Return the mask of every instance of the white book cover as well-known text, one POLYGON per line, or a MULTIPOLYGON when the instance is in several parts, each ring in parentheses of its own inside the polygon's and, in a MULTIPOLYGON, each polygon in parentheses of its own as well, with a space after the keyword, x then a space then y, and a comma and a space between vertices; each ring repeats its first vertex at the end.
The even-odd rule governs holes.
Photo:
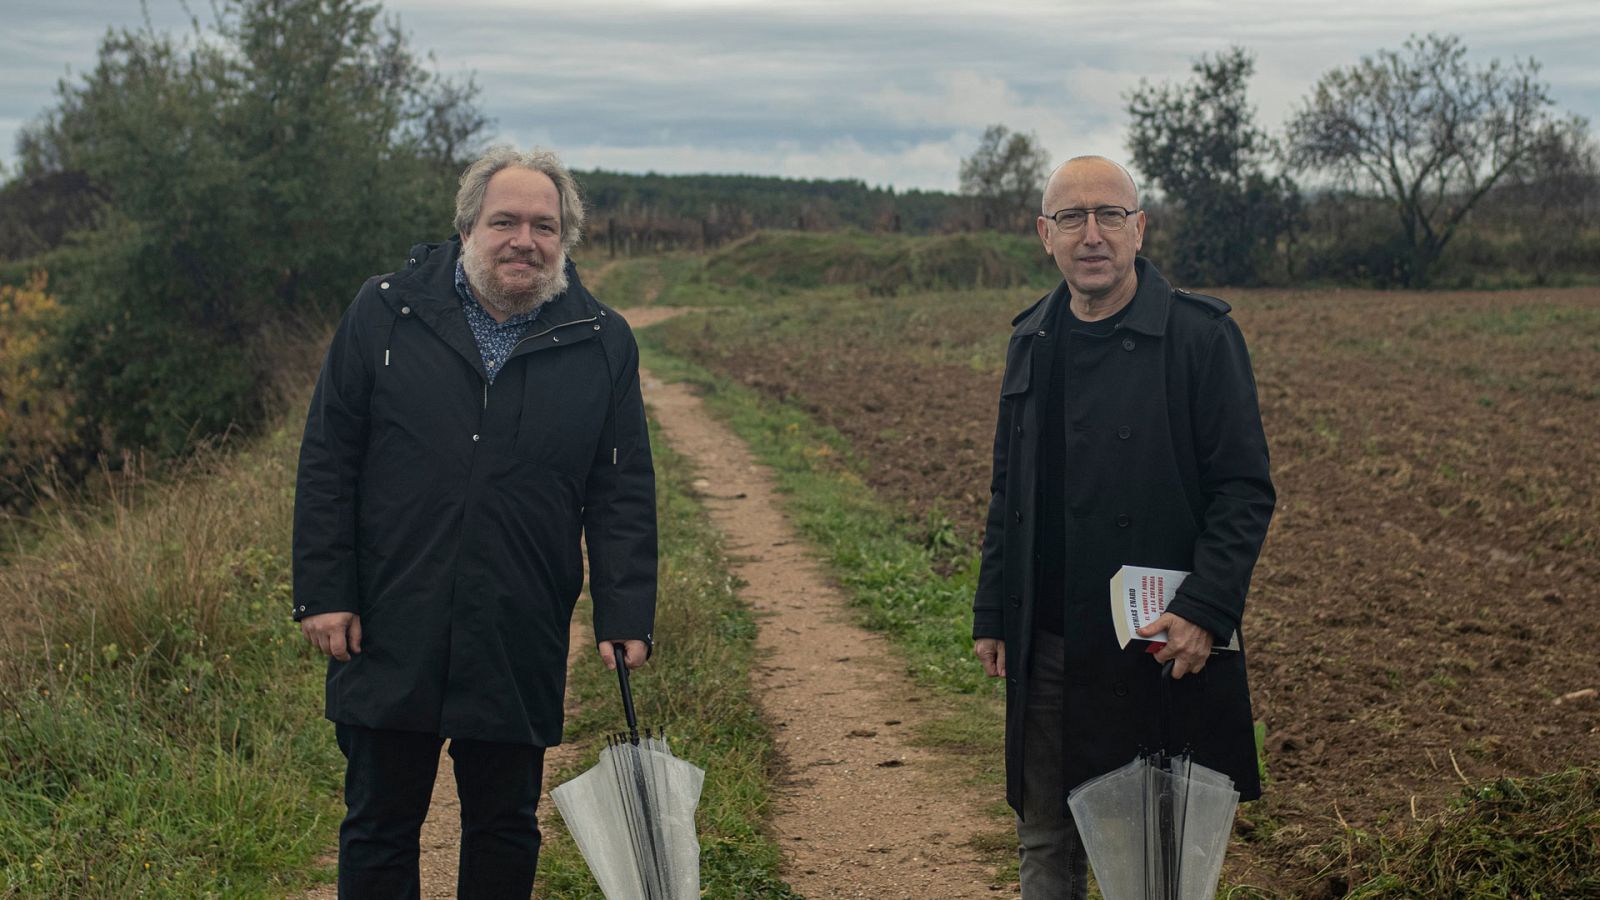
MULTIPOLYGON (((1190 573, 1183 571, 1139 566, 1123 565, 1110 580, 1110 598, 1113 624, 1121 647, 1126 648, 1132 640, 1148 641, 1157 645, 1165 644, 1168 635, 1163 631, 1150 638, 1138 637, 1136 630, 1154 621, 1162 615, 1183 581, 1190 573)), ((1236 631, 1227 645, 1216 645, 1214 649, 1239 650, 1238 635, 1236 631)))

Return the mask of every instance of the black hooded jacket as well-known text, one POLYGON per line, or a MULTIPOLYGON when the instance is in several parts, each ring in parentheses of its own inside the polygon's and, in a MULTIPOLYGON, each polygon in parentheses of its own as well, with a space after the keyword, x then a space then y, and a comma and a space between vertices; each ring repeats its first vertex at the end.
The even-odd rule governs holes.
POLYGON ((637 346, 627 323, 586 291, 569 261, 569 289, 546 304, 491 385, 453 284, 461 241, 415 247, 405 270, 369 279, 345 314, 329 349, 309 410, 300 457, 294 519, 294 618, 346 610, 361 615, 362 651, 347 662, 329 660, 325 714, 339 723, 549 747, 560 742, 570 617, 585 579, 579 537, 588 548, 596 640, 652 639, 657 565, 654 475, 639 380, 637 346))

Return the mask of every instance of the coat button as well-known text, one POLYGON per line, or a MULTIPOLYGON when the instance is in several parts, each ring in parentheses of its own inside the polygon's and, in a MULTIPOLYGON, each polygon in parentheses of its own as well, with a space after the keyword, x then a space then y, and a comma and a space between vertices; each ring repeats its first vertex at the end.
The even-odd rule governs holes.
POLYGON ((411 312, 411 308, 408 306, 403 306, 401 309, 401 314, 404 316, 408 316, 411 312))
POLYGON ((1016 594, 1009 595, 1009 602, 1012 607, 1020 607, 1020 596, 1016 594))
POLYGON ((593 331, 597 331, 601 330, 601 326, 598 323, 593 325, 593 331))
POLYGON ((380 282, 380 289, 388 289, 390 285, 388 281, 380 282))
POLYGON ((1023 519, 1023 513, 1019 510, 1014 512, 1015 521, 1020 523, 1023 519))
POLYGON ((1023 425, 1019 424, 1015 426, 1015 433, 1019 436, 1024 435, 1024 429, 1023 425))
POLYGON ((1128 689, 1126 684, 1122 682, 1117 682, 1113 684, 1112 689, 1113 694, 1118 697, 1125 697, 1128 693, 1128 689))
POLYGON ((473 434, 471 438, 473 442, 480 442, 480 434, 473 434))
POLYGON ((1047 332, 1045 330, 1041 330, 1037 332, 1037 336, 1042 338, 1047 336, 1047 332))
POLYGON ((1131 427, 1124 425, 1117 428, 1117 436, 1121 439, 1127 440, 1131 434, 1131 427))
POLYGON ((1116 526, 1120 528, 1127 528, 1131 523, 1131 518, 1126 514, 1120 514, 1116 517, 1115 522, 1116 526))
POLYGON ((551 342, 559 342, 559 338, 560 337, 552 336, 551 340, 553 341, 551 342))
POLYGON ((1125 351, 1132 351, 1135 347, 1135 341, 1131 338, 1125 338, 1122 342, 1122 346, 1125 351))

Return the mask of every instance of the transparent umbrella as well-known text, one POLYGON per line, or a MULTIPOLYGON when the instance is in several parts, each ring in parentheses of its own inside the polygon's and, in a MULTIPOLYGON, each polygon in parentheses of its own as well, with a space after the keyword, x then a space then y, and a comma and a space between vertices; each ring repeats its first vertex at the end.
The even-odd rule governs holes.
MULTIPOLYGON (((1230 777, 1194 762, 1187 753, 1172 755, 1160 752, 1141 755, 1117 770, 1090 779, 1069 791, 1068 803, 1086 849, 1097 882, 1106 900, 1210 900, 1214 896, 1239 797, 1230 777)), ((1163 673, 1163 681, 1170 681, 1170 661, 1163 673)))
POLYGON ((551 791, 552 797, 607 900, 688 900, 699 897, 699 846, 693 821, 704 780, 704 771, 672 754, 662 734, 640 736, 621 645, 617 645, 618 676, 630 733, 611 736, 595 767, 551 791))

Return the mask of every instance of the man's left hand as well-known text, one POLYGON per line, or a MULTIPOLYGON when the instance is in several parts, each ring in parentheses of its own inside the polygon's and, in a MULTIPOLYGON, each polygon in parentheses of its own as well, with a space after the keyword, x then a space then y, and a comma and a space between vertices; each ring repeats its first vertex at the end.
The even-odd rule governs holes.
POLYGON ((600 643, 598 647, 602 660, 608 671, 615 671, 616 663, 614 648, 614 643, 622 643, 625 647, 625 661, 628 669, 636 669, 644 664, 648 656, 648 650, 645 640, 626 640, 621 642, 605 641, 600 643))
POLYGON ((1157 662, 1164 664, 1169 660, 1175 660, 1172 673, 1174 680, 1190 673, 1198 673, 1205 667, 1213 646, 1213 637, 1209 631, 1183 618, 1167 612, 1136 632, 1140 637, 1151 637, 1164 630, 1168 632, 1166 645, 1154 655, 1157 662))

